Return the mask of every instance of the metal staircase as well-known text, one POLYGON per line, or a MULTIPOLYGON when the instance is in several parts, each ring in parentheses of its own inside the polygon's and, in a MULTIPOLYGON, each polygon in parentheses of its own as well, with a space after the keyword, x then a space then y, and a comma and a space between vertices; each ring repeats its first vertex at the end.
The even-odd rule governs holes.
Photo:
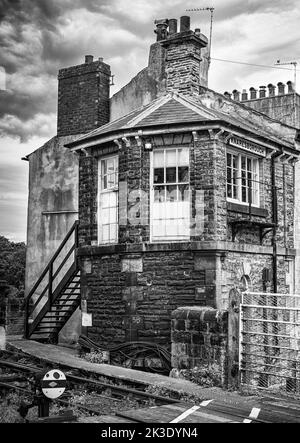
POLYGON ((76 221, 57 250, 28 295, 26 299, 25 322, 25 338, 46 342, 57 342, 59 332, 73 314, 80 304, 80 273, 77 260, 76 253, 78 245, 78 221, 76 221))

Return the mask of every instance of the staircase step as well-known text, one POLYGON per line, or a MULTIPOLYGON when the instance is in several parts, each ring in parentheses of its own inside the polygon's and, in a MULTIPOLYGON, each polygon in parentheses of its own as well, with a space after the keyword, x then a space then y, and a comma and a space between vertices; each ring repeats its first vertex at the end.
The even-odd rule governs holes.
POLYGON ((80 294, 63 294, 62 296, 58 298, 58 301, 64 301, 73 300, 77 300, 78 297, 79 299, 80 294))
POLYGON ((74 304, 80 300, 80 298, 76 298, 76 299, 58 300, 56 300, 54 304, 51 306, 62 306, 68 304, 66 303, 71 304, 69 303, 74 304))
POLYGON ((54 310, 49 311, 49 313, 51 316, 52 317, 63 315, 63 314, 71 311, 75 311, 76 310, 72 308, 78 308, 75 306, 64 306, 59 309, 59 311, 52 311, 54 310))
POLYGON ((51 306, 57 307, 70 306, 74 305, 78 303, 79 299, 71 299, 69 300, 57 301, 51 306))
MULTIPOLYGON (((68 318, 69 318, 70 315, 72 315, 73 311, 69 311, 69 312, 66 311, 63 313, 58 317, 51 317, 45 318, 45 321, 49 321, 49 319, 53 321, 50 322, 60 321, 64 321, 68 318)), ((42 320, 44 320, 43 318, 42 320)))
POLYGON ((67 300, 71 298, 72 296, 74 300, 75 299, 79 297, 80 297, 80 293, 71 293, 69 294, 61 294, 59 298, 57 299, 60 300, 67 300))
POLYGON ((42 324, 46 324, 45 323, 52 325, 51 324, 63 323, 65 321, 62 319, 57 319, 49 320, 44 318, 42 319, 40 324, 44 323, 42 324))
POLYGON ((58 329, 60 329, 61 326, 41 326, 39 325, 35 332, 39 332, 38 333, 43 330, 47 329, 49 333, 53 332, 53 330, 58 329))
POLYGON ((45 317, 47 316, 51 316, 51 318, 54 318, 55 316, 59 316, 62 314, 60 313, 68 312, 72 310, 70 306, 69 307, 63 306, 65 307, 61 307, 59 311, 52 311, 52 310, 47 313, 45 317))

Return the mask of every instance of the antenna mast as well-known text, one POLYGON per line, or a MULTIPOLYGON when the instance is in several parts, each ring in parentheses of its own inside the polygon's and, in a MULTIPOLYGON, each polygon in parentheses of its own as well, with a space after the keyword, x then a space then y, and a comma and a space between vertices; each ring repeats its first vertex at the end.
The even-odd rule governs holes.
POLYGON ((208 58, 208 62, 210 66, 211 59, 211 55, 212 37, 213 21, 213 17, 215 8, 211 7, 203 7, 205 8, 200 8, 186 9, 186 11, 191 12, 197 12, 206 11, 210 11, 211 16, 210 25, 210 32, 208 58))
POLYGON ((293 65, 294 67, 294 88, 296 92, 297 76, 297 63, 296 61, 286 62, 281 62, 281 60, 276 60, 278 61, 274 64, 277 65, 293 65))

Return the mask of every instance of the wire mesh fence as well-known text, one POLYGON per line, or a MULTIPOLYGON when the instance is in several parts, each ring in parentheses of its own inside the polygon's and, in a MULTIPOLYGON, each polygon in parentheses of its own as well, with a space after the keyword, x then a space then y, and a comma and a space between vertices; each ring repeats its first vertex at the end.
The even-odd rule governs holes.
POLYGON ((300 395, 300 295, 290 294, 256 293, 247 292, 242 294, 242 300, 240 312, 240 356, 239 361, 241 377, 241 385, 258 388, 266 388, 270 390, 300 395))

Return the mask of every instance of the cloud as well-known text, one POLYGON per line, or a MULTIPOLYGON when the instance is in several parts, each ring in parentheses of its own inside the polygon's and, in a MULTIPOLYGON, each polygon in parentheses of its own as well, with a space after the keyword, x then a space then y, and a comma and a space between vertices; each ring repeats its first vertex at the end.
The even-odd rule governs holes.
POLYGON ((56 120, 56 114, 36 114, 33 118, 26 121, 22 120, 14 115, 6 114, 0 121, 0 136, 4 136, 7 135, 13 138, 19 138, 21 143, 26 142, 32 138, 37 135, 41 137, 47 137, 51 134, 55 134, 56 120))
MULTIPOLYGON (((183 15, 190 14, 192 28, 199 27, 208 36, 210 27, 210 12, 206 11, 186 13, 186 9, 212 4, 215 8, 214 15, 212 57, 271 65, 278 59, 288 61, 300 58, 298 50, 300 11, 297 0, 217 0, 197 5, 195 0, 108 0, 0 0, 0 208, 1 218, 0 233, 18 241, 24 240, 26 227, 27 182, 28 165, 19 159, 42 145, 56 133, 57 83, 57 71, 61 68, 82 63, 85 54, 92 54, 96 57, 104 57, 104 61, 111 65, 116 85, 112 90, 114 94, 139 71, 146 66, 150 44, 155 41, 153 20, 157 18, 178 18, 183 15)), ((209 87, 219 91, 257 87, 262 84, 284 82, 293 78, 293 71, 286 71, 213 61, 210 68, 209 87)))
MULTIPOLYGON (((171 18, 187 14, 191 15, 192 27, 200 26, 203 32, 209 34, 210 15, 208 11, 186 13, 186 9, 195 7, 194 0, 164 0, 154 0, 150 2, 145 0, 0 0, 0 66, 2 70, 0 89, 3 82, 3 69, 6 77, 6 93, 0 92, 0 134, 13 134, 24 141, 36 130, 38 135, 45 136, 45 131, 49 130, 48 137, 54 136, 53 116, 56 112, 57 102, 57 70, 61 68, 81 63, 85 54, 90 53, 97 57, 101 56, 110 65, 115 78, 116 85, 112 90, 112 94, 123 86, 140 70, 147 64, 149 45, 154 41, 153 26, 153 19, 166 17, 171 18), (51 121, 47 126, 47 117, 51 121)), ((272 63, 274 59, 283 58, 288 53, 292 56, 297 50, 299 14, 296 0, 225 0, 214 0, 213 49, 212 56, 243 60, 258 63, 268 59, 268 63, 272 63)), ((220 64, 212 64, 210 85, 221 91, 230 79, 238 83, 248 75, 244 66, 227 66, 223 64, 220 72, 220 64), (230 76, 224 76, 224 72, 230 72, 230 76)))

